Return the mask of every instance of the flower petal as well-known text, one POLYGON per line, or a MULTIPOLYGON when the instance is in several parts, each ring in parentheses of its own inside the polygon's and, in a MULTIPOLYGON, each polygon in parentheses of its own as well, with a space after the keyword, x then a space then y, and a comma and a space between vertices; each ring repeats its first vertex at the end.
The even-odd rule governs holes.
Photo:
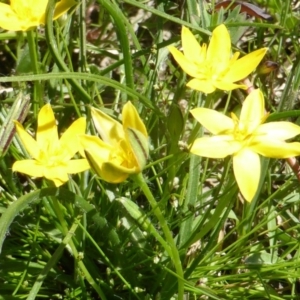
POLYGON ((92 107, 91 112, 94 124, 99 134, 103 141, 111 145, 118 146, 120 140, 124 140, 125 136, 123 128, 120 122, 117 121, 112 118, 100 110, 96 109, 92 107))
POLYGON ((69 180, 69 178, 66 174, 66 179, 65 177, 62 181, 60 178, 52 178, 48 180, 54 181, 53 182, 56 187, 59 187, 65 183, 69 180))
POLYGON ((82 150, 82 148, 78 138, 78 135, 82 135, 85 133, 86 127, 86 120, 83 116, 74 121, 69 127, 63 134, 60 139, 60 145, 63 149, 67 149, 68 155, 69 153, 68 158, 70 159, 80 150, 82 150))
POLYGON ((191 61, 195 62, 196 63, 201 63, 203 56, 201 55, 202 49, 196 38, 188 28, 183 26, 182 28, 181 35, 183 51, 185 57, 191 61))
POLYGON ((12 10, 11 6, 3 3, 0 3, 0 27, 6 30, 18 31, 21 30, 26 30, 29 28, 28 27, 24 21, 19 19, 20 18, 16 15, 15 11, 12 10))
POLYGON ((23 127, 19 122, 15 121, 14 120, 15 127, 16 125, 16 130, 20 139, 21 139, 22 143, 27 151, 30 155, 31 157, 36 159, 38 158, 40 153, 40 149, 38 144, 30 134, 25 131, 23 127))
POLYGON ((233 120, 225 115, 214 110, 200 107, 201 108, 196 108, 190 111, 194 118, 209 131, 214 134, 224 134, 233 132, 234 128, 235 125, 233 120))
POLYGON ((51 104, 45 104, 41 109, 38 115, 38 124, 36 136, 36 140, 40 148, 47 152, 51 153, 55 152, 51 149, 55 149, 58 145, 58 134, 56 122, 53 111, 50 105, 51 104))
POLYGON ((231 65, 236 62, 238 59, 240 55, 240 52, 235 52, 231 58, 230 59, 229 66, 233 66, 231 65))
POLYGON ((55 20, 65 13, 73 6, 77 4, 77 2, 73 0, 62 0, 58 2, 55 7, 54 15, 53 19, 55 20))
POLYGON ((69 174, 74 174, 82 172, 87 170, 90 169, 90 166, 87 160, 85 159, 76 159, 72 160, 69 160, 67 164, 66 171, 69 174))
POLYGON ((86 149, 85 152, 87 159, 88 160, 91 167, 96 173, 96 174, 104 180, 111 183, 118 183, 123 181, 127 178, 129 174, 134 173, 138 173, 136 172, 140 171, 135 168, 131 168, 131 169, 125 167, 121 167, 122 161, 117 162, 119 161, 114 160, 110 161, 108 160, 104 162, 103 161, 99 161, 99 156, 95 153, 92 152, 88 149, 86 149))
MULTIPOLYGON (((119 168, 115 165, 110 163, 105 163, 102 165, 100 177, 104 180, 111 183, 118 183, 122 182, 126 180, 130 174, 128 169, 124 169, 126 170, 126 172, 123 171, 123 168, 119 168)), ((132 174, 134 173, 133 171, 132 174)))
POLYGON ((19 172, 34 177, 43 177, 44 175, 44 166, 34 160, 19 160, 21 161, 17 161, 13 164, 12 169, 13 172, 19 172))
POLYGON ((128 174, 138 173, 140 171, 137 164, 133 164, 122 150, 122 147, 117 148, 105 143, 97 137, 93 136, 84 135, 79 137, 81 143, 85 150, 87 160, 88 160, 90 165, 99 176, 107 182, 116 183, 124 181, 128 176, 128 174))
POLYGON ((195 90, 197 90, 207 94, 209 94, 215 91, 216 90, 216 86, 215 88, 213 81, 209 80, 201 80, 196 78, 191 80, 187 83, 187 86, 195 90))
POLYGON ((263 135, 267 138, 269 139, 273 139, 282 141, 295 137, 295 136, 300 134, 300 126, 297 125, 293 123, 284 121, 279 121, 277 122, 272 122, 263 124, 259 126, 256 130, 254 134, 257 136, 263 135))
MULTIPOLYGON (((41 24, 45 24, 45 14, 48 1, 42 0, 37 1, 29 0, 24 1, 16 0, 11 0, 9 5, 0 3, 0 27, 1 27, 7 30, 20 31, 18 30, 25 31, 29 29, 34 26, 37 26, 41 24)), ((56 19, 68 10, 72 6, 77 3, 73 0, 60 0, 56 5, 54 15, 54 19, 56 19)))
POLYGON ((185 73, 186 73, 192 77, 197 77, 198 73, 198 66, 188 58, 184 56, 185 55, 174 47, 173 46, 169 46, 168 49, 176 61, 185 73))
POLYGON ((84 150, 89 152, 91 155, 96 157, 95 159, 99 165, 105 161, 109 160, 110 154, 112 152, 116 150, 115 147, 112 146, 106 143, 98 137, 94 136, 86 135, 82 135, 78 137, 81 144, 84 150))
POLYGON ((122 112, 122 120, 124 132, 126 132, 127 128, 134 129, 140 132, 146 137, 148 137, 148 135, 147 130, 136 109, 133 104, 129 101, 124 105, 122 112))
POLYGON ((221 90, 227 91, 231 91, 231 90, 240 88, 241 89, 247 89, 247 86, 242 84, 237 84, 230 82, 223 81, 222 78, 220 80, 216 80, 214 83, 215 87, 221 90))
POLYGON ((204 137, 196 139, 192 145, 191 144, 190 152, 197 155, 205 157, 214 158, 224 158, 229 155, 233 154, 240 150, 242 145, 238 142, 234 140, 232 136, 226 135, 218 135, 220 136, 204 137))
POLYGON ((236 154, 233 157, 233 168, 235 177, 240 190, 245 199, 249 202, 252 201, 258 188, 261 172, 261 165, 259 155, 249 149, 246 148, 236 154))
POLYGON ((50 167, 44 168, 44 172, 43 176, 47 179, 53 181, 56 187, 58 187, 60 186, 69 180, 69 175, 68 177, 67 169, 66 165, 61 164, 61 165, 56 166, 54 167, 50 167))
POLYGON ((256 89, 251 92, 246 98, 243 104, 240 117, 240 126, 241 126, 245 127, 240 129, 242 130, 246 130, 248 135, 249 134, 250 134, 264 121, 266 113, 265 114, 264 98, 262 93, 260 89, 256 89))
POLYGON ((250 73, 254 71, 263 58, 268 49, 269 48, 262 48, 248 54, 234 62, 231 66, 229 70, 226 74, 223 79, 226 81, 230 82, 234 82, 239 81, 247 77, 250 73))
POLYGON ((255 137, 251 142, 249 146, 249 148, 258 153, 266 157, 275 158, 287 158, 300 155, 300 144, 299 142, 287 143, 283 141, 272 139, 271 139, 264 137, 255 137))
POLYGON ((207 51, 207 60, 210 61, 214 62, 214 65, 226 63, 227 64, 229 63, 231 52, 231 41, 229 33, 227 29, 224 24, 221 24, 214 29, 212 35, 207 51))
POLYGON ((123 172, 121 174, 119 170, 116 171, 114 165, 108 162, 100 162, 97 158, 99 157, 93 153, 86 149, 85 154, 85 155, 91 167, 96 173, 97 175, 107 182, 116 183, 122 182, 124 180, 128 177, 128 174, 123 172))
POLYGON ((12 9, 15 13, 16 13, 20 20, 22 20, 27 26, 29 28, 33 26, 37 26, 40 24, 44 24, 45 22, 45 14, 47 6, 48 1, 42 0, 37 1, 31 0, 24 1, 16 0, 12 0, 10 1, 12 9))
POLYGON ((127 132, 126 132, 128 140, 128 144, 130 145, 131 150, 127 151, 128 155, 127 167, 134 166, 139 169, 142 170, 146 165, 149 154, 149 142, 148 138, 139 131, 131 128, 127 128, 127 132), (133 154, 134 158, 134 160, 132 156, 132 155, 129 155, 129 152, 133 154))

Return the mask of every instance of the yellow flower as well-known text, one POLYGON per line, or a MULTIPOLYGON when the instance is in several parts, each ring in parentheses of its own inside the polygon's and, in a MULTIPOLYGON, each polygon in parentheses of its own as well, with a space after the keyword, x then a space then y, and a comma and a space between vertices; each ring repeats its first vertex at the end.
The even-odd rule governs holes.
POLYGON ((174 58, 183 70, 189 75, 194 78, 187 83, 187 86, 193 89, 201 91, 208 94, 213 92, 217 89, 226 90, 232 90, 238 88, 246 89, 247 87, 242 84, 236 84, 234 83, 247 77, 258 65, 266 53, 267 48, 263 48, 255 51, 239 59, 239 52, 236 52, 231 58, 231 43, 230 36, 226 27, 222 24, 215 28, 212 34, 212 37, 208 47, 204 44, 200 46, 195 37, 188 28, 183 27, 181 36, 182 38, 183 53, 179 51, 173 46, 168 47, 174 58))
POLYGON ((28 159, 15 162, 12 167, 13 171, 17 171, 35 177, 44 177, 50 180, 52 180, 57 187, 68 181, 68 174, 75 174, 86 170, 90 168, 86 159, 80 159, 70 160, 80 149, 80 144, 78 138, 78 134, 84 134, 86 127, 86 122, 85 118, 80 118, 73 122, 71 126, 64 132, 59 140, 56 121, 50 105, 46 104, 41 109, 38 116, 38 126, 36 136, 36 140, 29 134, 25 131, 23 127, 19 122, 15 121, 16 129, 19 136, 25 148, 33 159, 28 159))
POLYGON ((142 171, 145 166, 149 150, 147 129, 139 116, 137 111, 130 101, 123 106, 122 117, 122 125, 101 111, 92 107, 92 117, 96 128, 101 138, 94 136, 84 135, 80 136, 80 140, 85 152, 87 158, 91 166, 100 177, 107 182, 116 183, 122 182, 131 174, 136 174, 142 171))
MULTIPOLYGON (((45 24, 45 14, 48 2, 48 0, 10 0, 10 5, 2 3, 0 3, 0 27, 7 30, 18 31, 25 31, 31 28, 37 26, 41 24, 45 24)), ((60 0, 56 5, 54 15, 54 19, 56 19, 66 12, 67 12, 69 8, 77 3, 73 0, 60 0)))
POLYGON ((229 155, 233 155, 233 169, 236 180, 241 192, 247 201, 251 201, 256 193, 258 186, 261 172, 260 155, 272 158, 286 158, 300 155, 300 143, 296 142, 286 143, 285 140, 292 138, 300 133, 300 127, 290 122, 283 121, 264 123, 268 116, 265 112, 263 93, 258 89, 250 93, 243 104, 239 120, 236 115, 232 113, 230 118, 214 110, 205 108, 198 108, 191 110, 192 116, 214 135, 210 137, 206 136, 195 140, 190 149, 191 153, 201 156, 213 158, 223 158, 229 155))

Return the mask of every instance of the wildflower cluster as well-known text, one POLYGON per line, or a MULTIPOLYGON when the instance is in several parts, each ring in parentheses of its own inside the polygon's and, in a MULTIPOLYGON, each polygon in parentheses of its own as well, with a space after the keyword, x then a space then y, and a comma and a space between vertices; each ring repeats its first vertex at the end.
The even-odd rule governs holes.
POLYGON ((92 117, 101 138, 84 134, 86 130, 86 123, 85 118, 79 118, 65 131, 60 140, 58 138, 57 127, 53 112, 50 105, 46 104, 41 110, 38 117, 38 127, 35 141, 25 130, 22 125, 15 121, 17 132, 24 146, 33 159, 23 160, 15 162, 13 166, 13 171, 18 171, 36 177, 44 177, 53 181, 57 187, 68 181, 68 174, 75 174, 89 169, 91 165, 99 176, 106 181, 114 183, 118 183, 123 181, 131 174, 139 173, 145 165, 148 154, 148 137, 146 129, 135 108, 129 101, 123 108, 123 126, 118 122, 99 110, 92 108, 92 117), (71 158, 78 152, 87 158, 71 160, 71 158))
MULTIPOLYGON (((194 141, 190 148, 191 153, 210 158, 223 158, 229 155, 233 155, 233 169, 237 183, 244 198, 249 202, 253 199, 257 190, 261 173, 261 164, 259 155, 272 158, 287 158, 300 155, 300 142, 285 143, 285 141, 300 134, 300 127, 290 122, 275 122, 265 123, 268 117, 265 109, 263 93, 258 89, 251 92, 245 100, 239 118, 232 112, 230 118, 214 110, 205 108, 196 108, 190 111, 194 118, 210 132, 213 136, 205 136, 194 141)), ((231 42, 229 34, 225 26, 221 25, 214 30, 208 47, 204 44, 200 46, 195 37, 188 28, 182 27, 182 38, 183 54, 172 46, 168 48, 175 59, 184 71, 193 78, 186 86, 207 93, 213 93, 216 89, 229 90, 238 88, 247 89, 244 84, 236 83, 249 75, 258 65, 266 53, 267 47, 257 50, 239 59, 238 51, 231 58, 231 42)))
MULTIPOLYGON (((13 166, 13 170, 37 177, 44 177, 53 181, 56 186, 60 186, 68 180, 68 175, 84 171, 92 167, 97 174, 105 181, 113 183, 119 183, 127 179, 129 175, 140 173, 146 165, 149 150, 147 130, 137 111, 131 102, 127 102, 123 108, 122 115, 122 125, 102 111, 94 108, 91 109, 91 115, 99 136, 85 135, 86 126, 84 117, 75 121, 59 140, 54 115, 49 104, 45 105, 41 110, 38 117, 38 127, 35 141, 25 130, 20 123, 15 122, 17 131, 24 146, 33 159, 17 161, 13 166), (71 159, 78 151, 85 158, 79 159, 71 159)), ((300 142, 285 142, 300 133, 300 127, 290 122, 267 122, 268 115, 265 111, 264 97, 260 90, 256 89, 250 93, 245 100, 239 117, 232 113, 230 118, 212 109, 200 107, 190 110, 193 117, 213 135, 197 138, 190 146, 190 152, 200 156, 212 158, 223 158, 229 155, 233 155, 233 169, 236 180, 242 194, 247 201, 251 201, 257 190, 261 173, 260 155, 272 158, 287 158, 300 155, 300 142)), ((238 88, 247 89, 245 85, 239 82, 250 74, 258 65, 266 53, 267 47, 257 50, 239 59, 239 52, 231 56, 231 42, 229 34, 225 26, 220 24, 214 31, 209 45, 204 44, 200 46, 195 37, 186 27, 182 27, 182 39, 183 53, 172 46, 169 47, 170 52, 184 71, 193 78, 186 85, 191 88, 206 93, 211 93, 218 89, 229 91, 238 88)), ((37 15, 33 12, 28 15, 28 20, 23 20, 19 25, 22 30, 43 22, 45 14, 37 15)), ((11 6, 2 4, 6 9, 22 15, 27 8, 27 4, 16 7, 15 1, 11 1, 11 6)), ((71 1, 60 1, 56 8, 57 17, 75 3, 71 1)), ((44 5, 40 11, 45 11, 46 1, 41 1, 39 5, 44 5)))
POLYGON ((295 0, 289 6, 276 0, 276 8, 264 1, 254 4, 241 1, 173 1, 154 1, 2 0, 0 4, 1 63, 0 106, 0 250, 1 280, 0 299, 38 298, 91 299, 269 299, 296 299, 299 292, 298 252, 300 232, 299 219, 300 146, 300 109, 296 101, 299 84, 299 49, 296 42, 300 37, 295 0), (173 21, 184 25, 176 38, 173 21), (271 22, 283 14, 279 24, 271 22), (289 71, 287 80, 281 74, 289 71), (182 21, 177 17, 184 10, 182 21))

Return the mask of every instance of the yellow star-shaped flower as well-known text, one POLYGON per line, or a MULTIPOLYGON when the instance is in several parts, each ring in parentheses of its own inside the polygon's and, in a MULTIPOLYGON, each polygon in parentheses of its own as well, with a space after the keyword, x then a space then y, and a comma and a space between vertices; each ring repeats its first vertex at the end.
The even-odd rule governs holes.
POLYGON ((85 133, 86 126, 86 122, 85 118, 80 118, 73 122, 69 128, 64 132, 59 140, 56 122, 50 103, 43 106, 38 115, 38 126, 36 136, 36 140, 29 134, 25 131, 23 127, 19 122, 15 121, 16 130, 25 148, 33 159, 28 159, 17 161, 13 164, 12 170, 36 177, 44 177, 54 182, 57 187, 61 185, 69 180, 68 174, 75 174, 86 170, 90 168, 86 159, 76 159, 72 160, 72 158, 77 152, 81 150, 77 135, 85 133))
POLYGON ((87 158, 91 166, 100 177, 107 182, 116 183, 124 181, 131 174, 136 174, 142 171, 145 166, 149 150, 147 129, 139 116, 137 111, 130 101, 123 106, 122 117, 122 125, 117 121, 107 115, 98 109, 92 108, 92 117, 96 128, 101 138, 94 136, 84 135, 80 136, 80 141, 85 152, 87 158))
POLYGON ((214 135, 196 139, 191 146, 190 152, 200 156, 212 158, 223 158, 229 155, 233 155, 233 169, 236 180, 242 194, 246 200, 250 202, 253 198, 257 190, 261 172, 261 167, 259 155, 272 158, 287 158, 300 155, 300 143, 296 142, 287 143, 285 141, 300 134, 300 126, 294 124, 290 122, 283 121, 264 123, 268 116, 265 112, 263 93, 258 89, 250 93, 243 104, 239 119, 233 112, 230 118, 214 110, 205 108, 197 108, 190 111, 198 122, 214 135))
MULTIPOLYGON (((25 31, 33 27, 38 26, 41 24, 45 24, 45 14, 48 2, 48 0, 10 0, 10 5, 2 3, 0 3, 0 27, 7 30, 18 31, 25 31)), ((54 20, 61 16, 63 14, 68 11, 69 8, 77 3, 73 0, 60 0, 56 5, 54 13, 54 20)))
POLYGON ((183 27, 181 36, 182 38, 183 53, 172 46, 167 47, 184 72, 194 78, 187 83, 188 87, 208 94, 213 92, 217 89, 225 90, 229 91, 238 88, 246 89, 246 85, 234 83, 247 77, 258 65, 266 53, 267 48, 263 48, 255 51, 239 59, 239 51, 231 57, 231 40, 227 28, 222 24, 215 28, 212 34, 212 37, 208 47, 204 43, 201 47, 195 37, 188 28, 183 27))

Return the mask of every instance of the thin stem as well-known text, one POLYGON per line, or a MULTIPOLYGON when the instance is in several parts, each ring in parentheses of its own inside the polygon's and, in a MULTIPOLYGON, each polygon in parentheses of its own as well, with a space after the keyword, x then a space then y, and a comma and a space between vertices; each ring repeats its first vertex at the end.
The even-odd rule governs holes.
POLYGON ((174 264, 178 277, 178 299, 183 299, 184 291, 184 276, 180 258, 178 251, 171 232, 163 215, 161 209, 160 211, 159 205, 155 199, 148 186, 141 172, 139 174, 132 176, 135 181, 144 193, 152 208, 153 212, 158 220, 163 231, 168 245, 168 247, 164 246, 166 251, 171 254, 171 258, 174 264))
MULTIPOLYGON (((33 30, 29 30, 28 32, 27 30, 27 38, 29 51, 31 64, 32 64, 33 72, 35 74, 39 74, 40 72, 38 55, 37 50, 37 46, 35 38, 35 34, 33 30)), ((35 81, 34 86, 34 105, 36 115, 38 111, 37 103, 39 103, 40 108, 42 105, 43 107, 42 90, 41 81, 35 81)))
POLYGON ((124 59, 124 67, 126 79, 126 83, 128 87, 133 88, 134 88, 133 72, 132 63, 132 57, 131 59, 132 54, 130 50, 130 47, 128 38, 127 34, 127 30, 124 24, 123 18, 124 18, 122 11, 119 9, 119 5, 117 4, 113 1, 103 0, 99 0, 99 3, 104 7, 102 8, 106 9, 113 19, 115 23, 117 29, 118 37, 120 41, 120 45, 124 59))
MULTIPOLYGON (((86 279, 89 283, 95 290, 101 298, 101 299, 106 300, 106 298, 103 292, 100 287, 95 281, 85 266, 82 260, 79 259, 79 257, 78 252, 74 243, 72 239, 69 239, 69 244, 72 250, 72 253, 77 262, 79 267, 84 275, 86 279)), ((65 221, 63 213, 61 209, 60 204, 56 197, 52 197, 53 208, 62 228, 62 232, 64 236, 68 236, 68 227, 66 221, 65 221)))
MULTIPOLYGON (((55 62, 61 71, 68 72, 69 72, 69 70, 58 50, 58 46, 56 40, 54 36, 53 27, 53 22, 52 22, 54 14, 55 0, 49 0, 48 3, 46 15, 46 26, 45 31, 46 39, 48 43, 49 49, 55 62)), ((91 103, 91 98, 90 96, 85 90, 74 78, 70 78, 69 81, 72 86, 81 96, 83 101, 87 103, 91 103)))
MULTIPOLYGON (((192 154, 190 156, 189 173, 188 186, 187 188, 185 200, 183 204, 183 213, 188 213, 190 208, 195 206, 197 200, 198 190, 202 185, 199 185, 200 173, 200 168, 199 166, 201 162, 202 158, 199 156, 192 154)), ((179 237, 179 247, 181 248, 190 238, 193 231, 193 223, 194 219, 191 217, 183 220, 180 226, 179 237)))
POLYGON ((80 216, 78 216, 68 232, 68 233, 64 238, 59 246, 53 254, 41 272, 38 276, 27 298, 27 300, 34 300, 36 297, 47 275, 57 262, 60 258, 64 249, 65 249, 66 245, 70 243, 71 240, 74 235, 77 228, 80 222, 79 220, 80 216))

